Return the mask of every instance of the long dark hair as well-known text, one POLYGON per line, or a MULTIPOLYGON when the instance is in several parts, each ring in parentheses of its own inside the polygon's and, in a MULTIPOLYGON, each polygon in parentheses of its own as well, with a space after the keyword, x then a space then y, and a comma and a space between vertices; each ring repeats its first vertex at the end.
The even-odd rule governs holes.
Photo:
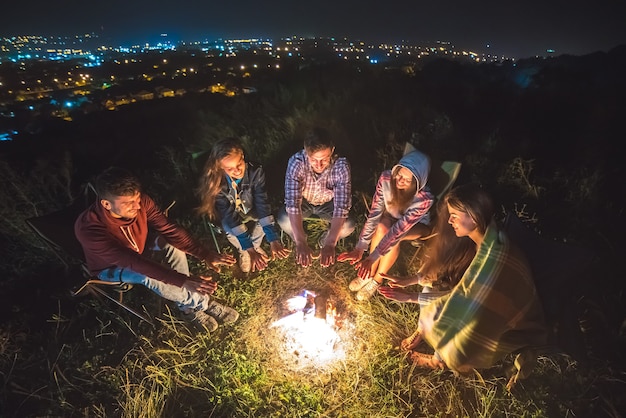
POLYGON ((456 285, 469 266, 476 253, 476 244, 468 237, 457 237, 448 222, 450 216, 448 205, 457 210, 467 213, 477 225, 479 231, 484 234, 494 215, 494 206, 491 198, 485 191, 476 185, 471 184, 456 187, 447 193, 438 203, 434 230, 436 234, 428 244, 425 261, 420 271, 423 275, 434 280, 438 280, 452 287, 456 285))
POLYGON ((452 207, 457 210, 467 213, 477 225, 478 230, 481 234, 485 233, 488 226, 494 217, 495 211, 493 201, 487 192, 479 186, 474 184, 459 186, 452 189, 444 198, 445 202, 452 207))
POLYGON ((217 216, 215 205, 216 197, 220 192, 222 181, 224 181, 224 173, 220 166, 220 160, 231 155, 238 154, 245 156, 244 148, 239 138, 229 137, 217 141, 213 146, 210 154, 204 166, 197 191, 201 201, 201 204, 197 210, 201 214, 207 214, 210 220, 215 220, 217 216))

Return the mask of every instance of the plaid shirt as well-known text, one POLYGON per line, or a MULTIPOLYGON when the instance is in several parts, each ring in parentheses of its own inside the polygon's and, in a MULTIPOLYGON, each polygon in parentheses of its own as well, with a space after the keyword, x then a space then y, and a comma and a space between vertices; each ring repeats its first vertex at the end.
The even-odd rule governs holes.
POLYGON ((333 218, 347 218, 351 207, 351 178, 350 165, 345 157, 335 159, 323 173, 317 174, 312 170, 305 150, 301 150, 289 159, 285 179, 285 205, 287 214, 300 214, 302 199, 306 199, 311 205, 322 205, 334 199, 334 205, 333 218))

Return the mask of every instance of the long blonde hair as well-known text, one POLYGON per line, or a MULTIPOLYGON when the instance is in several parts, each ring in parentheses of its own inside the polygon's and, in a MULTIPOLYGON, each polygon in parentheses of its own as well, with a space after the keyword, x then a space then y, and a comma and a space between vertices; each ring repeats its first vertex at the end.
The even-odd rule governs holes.
POLYGON ((216 198, 220 191, 222 183, 225 180, 224 173, 220 165, 221 160, 229 156, 237 154, 245 155, 242 143, 238 138, 228 137, 217 141, 213 146, 210 154, 204 166, 197 191, 201 201, 199 208, 197 209, 198 213, 208 215, 210 220, 216 220, 217 216, 215 205, 216 198))

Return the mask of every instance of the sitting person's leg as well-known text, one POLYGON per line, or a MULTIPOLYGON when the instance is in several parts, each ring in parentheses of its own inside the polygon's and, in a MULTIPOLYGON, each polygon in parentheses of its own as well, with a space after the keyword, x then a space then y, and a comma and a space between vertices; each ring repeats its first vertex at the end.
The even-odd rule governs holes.
MULTIPOLYGON (((316 206, 309 205, 311 215, 317 215, 319 218, 329 222, 329 226, 333 218, 334 208, 334 199, 324 204, 316 206)), ((356 227, 356 223, 351 217, 347 217, 344 221, 338 235, 338 240, 342 239, 352 234, 356 227)))
MULTIPOLYGON (((397 246, 392 247, 388 253, 380 257, 377 261, 373 263, 370 273, 370 277, 380 284, 383 280, 380 273, 387 273, 389 269, 393 264, 397 258, 398 255, 397 246)), ((390 230, 391 226, 395 223, 395 219, 385 215, 384 213, 377 226, 371 241, 370 244, 370 253, 374 251, 380 242, 390 230)))
MULTIPOLYGON (((393 263, 398 254, 393 255, 394 249, 393 247, 390 252, 373 262, 370 269, 368 277, 363 279, 357 276, 350 284, 348 288, 357 290, 356 298, 361 301, 365 301, 370 299, 375 294, 382 283, 383 279, 379 272, 386 273, 388 269, 393 263), (391 259, 391 265, 389 263, 391 259)), ((387 233, 392 223, 390 220, 391 218, 383 215, 375 230, 370 243, 370 252, 372 252, 387 233)))
POLYGON ((189 276, 190 274, 188 262, 186 254, 182 251, 168 243, 161 235, 157 235, 153 241, 152 246, 147 248, 147 249, 156 253, 161 253, 163 257, 162 261, 169 265, 173 269, 182 274, 189 276))
POLYGON ((284 206, 283 205, 278 212, 276 217, 276 221, 283 232, 293 239, 293 232, 289 218, 284 206))
POLYGON ((221 227, 224 232, 227 239, 232 246, 239 251, 242 251, 242 246, 238 238, 237 237, 238 234, 242 232, 243 231, 235 231, 226 225, 227 224, 221 223, 221 227))
POLYGON ((261 249, 262 242, 265 235, 263 228, 258 221, 253 221, 252 225, 250 225, 250 235, 253 245, 253 247, 257 250, 261 249))
POLYGON ((411 360, 415 366, 419 367, 428 368, 435 370, 443 370, 447 367, 445 364, 436 353, 432 355, 413 351, 411 351, 410 356, 411 360))
MULTIPOLYGON (((406 235, 402 237, 398 243, 390 248, 390 250, 373 263, 370 272, 371 281, 364 283, 358 292, 356 296, 358 300, 368 300, 377 290, 385 279, 380 275, 388 273, 398 258, 400 251, 400 241, 412 240, 430 233, 430 226, 419 223, 412 227, 406 235)), ((387 235, 394 224, 397 220, 386 213, 381 217, 373 236, 370 245, 370 252, 373 252, 383 238, 387 235)), ((352 287, 357 288, 356 282, 352 287)))
MULTIPOLYGON (((228 240, 231 244, 239 253, 239 266, 242 272, 246 273, 250 272, 252 265, 250 256, 248 252, 243 250, 242 244, 236 234, 236 233, 241 231, 232 230, 227 224, 222 224, 222 227, 228 240)), ((253 247, 257 252, 264 251, 260 248, 265 234, 257 219, 255 218, 248 218, 242 221, 245 225, 247 231, 246 236, 246 241, 249 237, 253 247)))
POLYGON ((245 273, 250 272, 250 258, 247 252, 248 251, 244 251, 240 242, 231 229, 224 224, 222 224, 222 228, 229 243, 237 250, 238 254, 238 263, 241 270, 245 273))
MULTIPOLYGON (((411 241, 430 234, 431 228, 423 223, 418 223, 409 230, 405 236, 401 237, 398 243, 390 248, 389 252, 379 258, 376 270, 372 270, 372 275, 378 283, 382 283, 383 279, 380 275, 380 273, 387 273, 395 263, 400 253, 400 242, 405 241, 411 241)), ((394 222, 392 217, 383 216, 375 234, 372 240, 372 251, 376 247, 392 226, 394 222)))
POLYGON ((401 238, 401 241, 411 241, 422 238, 422 237, 426 237, 432 233, 432 227, 423 223, 417 223, 409 230, 405 236, 401 238))
POLYGON ((180 310, 184 312, 192 310, 206 310, 210 302, 210 296, 196 292, 190 292, 183 288, 154 279, 128 269, 117 267, 113 267, 100 272, 98 276, 99 279, 106 281, 143 285, 158 295, 166 299, 176 303, 180 310))
POLYGON ((345 238, 353 233, 356 227, 356 224, 354 220, 349 215, 344 221, 342 228, 340 231, 338 240, 339 239, 341 239, 345 238))
MULTIPOLYGON (((293 241, 293 230, 289 216, 286 211, 284 205, 278 212, 276 217, 276 221, 280 227, 283 232, 286 233, 293 241)), ((302 219, 309 217, 314 214, 315 214, 314 209, 316 207, 307 202, 304 198, 301 204, 301 211, 302 219)))
POLYGON ((189 266, 187 256, 184 252, 173 246, 169 244, 167 244, 163 247, 163 251, 165 255, 165 262, 173 269, 182 274, 189 276, 190 274, 189 266))
POLYGON ((130 270, 117 267, 113 267, 102 271, 98 276, 101 280, 117 282, 143 285, 159 296, 175 303, 182 312, 193 321, 205 326, 211 331, 215 330, 218 326, 218 321, 225 324, 234 322, 238 319, 239 315, 237 311, 218 302, 208 294, 204 294, 197 292, 191 292, 183 288, 160 281, 130 270))
POLYGON ((402 340, 400 346, 401 349, 407 351, 412 350, 418 346, 422 340, 422 337, 421 332, 418 327, 415 332, 408 337, 402 340))
MULTIPOLYGON (((141 275, 135 277, 136 273, 132 272, 127 275, 123 274, 123 281, 136 280, 165 299, 175 302, 181 311, 185 312, 199 310, 203 311, 207 309, 210 297, 196 292, 190 292, 184 289, 147 277, 142 282, 141 275)), ((173 246, 168 243, 157 240, 157 247, 153 250, 160 251, 164 254, 163 262, 167 264, 174 270, 187 276, 190 275, 189 265, 186 253, 173 246)))

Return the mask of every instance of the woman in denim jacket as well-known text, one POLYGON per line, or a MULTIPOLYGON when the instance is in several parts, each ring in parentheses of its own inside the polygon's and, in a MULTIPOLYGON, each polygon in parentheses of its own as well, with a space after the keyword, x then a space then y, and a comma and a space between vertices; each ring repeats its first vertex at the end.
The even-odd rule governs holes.
POLYGON ((208 215, 209 219, 220 223, 229 241, 239 252, 239 264, 242 272, 259 271, 265 269, 270 258, 261 246, 264 235, 270 245, 271 259, 288 257, 290 251, 285 249, 280 241, 274 218, 272 214, 265 188, 265 175, 261 166, 246 161, 242 142, 236 138, 225 138, 215 143, 205 166, 198 191, 201 199, 200 212, 208 215))

